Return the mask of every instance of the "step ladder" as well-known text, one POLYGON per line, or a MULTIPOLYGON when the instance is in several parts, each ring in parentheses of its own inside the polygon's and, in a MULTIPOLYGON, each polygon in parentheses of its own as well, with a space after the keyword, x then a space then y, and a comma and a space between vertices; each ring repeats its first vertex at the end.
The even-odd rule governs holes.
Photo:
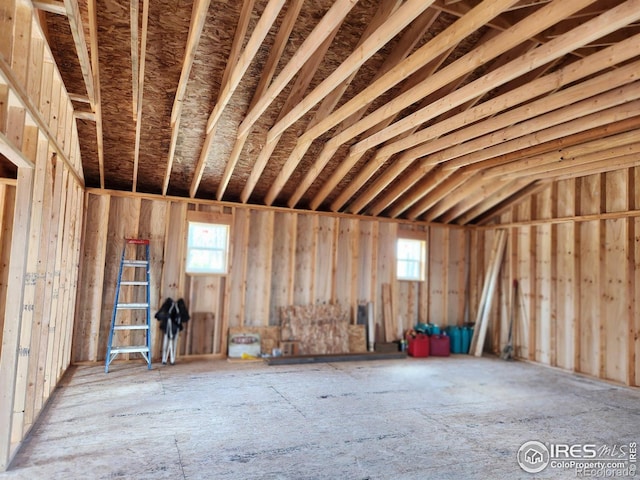
POLYGON ((114 304, 108 341, 105 369, 105 373, 108 373, 111 362, 120 354, 140 353, 146 361, 149 369, 151 369, 151 330, 150 297, 149 239, 125 239, 117 280, 114 304), (118 339, 118 335, 114 333, 120 331, 144 331, 145 345, 114 345, 114 338, 118 339), (118 320, 118 313, 123 313, 129 311, 145 311, 146 318, 144 323, 132 324, 125 324, 118 320), (129 288, 129 298, 136 298, 140 300, 139 289, 144 288, 144 302, 138 303, 120 303, 121 287, 129 288), (123 273, 127 269, 133 269, 134 273, 132 276, 136 280, 123 280, 123 273), (141 275, 135 273, 139 269, 144 269, 144 280, 140 279, 141 275), (128 252, 135 251, 135 258, 127 258, 128 252))

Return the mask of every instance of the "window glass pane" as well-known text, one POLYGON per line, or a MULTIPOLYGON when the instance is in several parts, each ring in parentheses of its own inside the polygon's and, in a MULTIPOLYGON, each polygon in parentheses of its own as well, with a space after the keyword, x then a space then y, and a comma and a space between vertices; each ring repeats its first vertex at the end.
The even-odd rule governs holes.
POLYGON ((401 279, 419 281, 423 280, 425 241, 421 240, 407 239, 398 239, 397 244, 397 277, 401 279))
POLYGON ((226 262, 228 246, 227 247, 229 229, 229 225, 224 225, 189 222, 188 227, 187 252, 187 262, 186 269, 188 273, 226 273, 226 262))

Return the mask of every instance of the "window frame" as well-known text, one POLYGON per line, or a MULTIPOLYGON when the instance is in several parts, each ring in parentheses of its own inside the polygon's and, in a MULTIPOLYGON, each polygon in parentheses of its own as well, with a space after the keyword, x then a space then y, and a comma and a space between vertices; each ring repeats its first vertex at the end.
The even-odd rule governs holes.
POLYGON ((407 235, 401 234, 397 236, 395 249, 396 255, 396 279, 402 281, 407 281, 422 282, 426 280, 427 243, 426 234, 425 232, 414 232, 417 234, 411 235, 412 234, 407 235), (418 243, 420 248, 420 258, 416 260, 415 259, 405 258, 401 257, 399 249, 401 241, 418 243), (401 262, 410 262, 414 264, 418 264, 419 273, 418 277, 401 276, 399 266, 401 262))
POLYGON ((229 274, 231 249, 231 237, 232 215, 219 213, 191 211, 187 213, 185 237, 185 255, 184 264, 185 274, 192 276, 223 276, 229 274), (226 236, 224 248, 220 249, 214 248, 201 248, 190 246, 190 229, 191 224, 208 225, 212 227, 226 227, 226 236), (189 264, 190 253, 193 249, 223 251, 223 268, 219 270, 214 270, 190 269, 189 264))

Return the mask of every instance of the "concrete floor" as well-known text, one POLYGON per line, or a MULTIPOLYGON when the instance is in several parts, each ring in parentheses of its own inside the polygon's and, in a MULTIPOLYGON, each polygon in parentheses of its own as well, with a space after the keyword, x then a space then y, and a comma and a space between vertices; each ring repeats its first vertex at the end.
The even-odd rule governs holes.
POLYGON ((494 479, 575 478, 575 471, 548 468, 538 475, 526 474, 516 463, 517 450, 526 441, 620 445, 640 441, 640 392, 530 364, 464 356, 436 358, 275 366, 258 363, 232 363, 222 360, 179 361, 175 366, 154 365, 152 372, 139 364, 114 364, 106 375, 102 366, 81 366, 68 372, 49 407, 6 473, 0 473, 0 479, 355 479, 494 479))

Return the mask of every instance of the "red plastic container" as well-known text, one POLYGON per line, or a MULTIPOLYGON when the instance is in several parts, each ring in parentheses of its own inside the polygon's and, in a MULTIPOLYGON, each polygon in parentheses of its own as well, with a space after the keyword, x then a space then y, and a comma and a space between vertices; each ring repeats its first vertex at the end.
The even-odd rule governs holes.
POLYGON ((450 356, 450 337, 443 335, 432 335, 429 337, 430 349, 430 354, 433 356, 450 356))
POLYGON ((408 340, 408 355, 415 357, 429 357, 430 346, 429 337, 425 335, 420 334, 415 337, 410 337, 408 340))

